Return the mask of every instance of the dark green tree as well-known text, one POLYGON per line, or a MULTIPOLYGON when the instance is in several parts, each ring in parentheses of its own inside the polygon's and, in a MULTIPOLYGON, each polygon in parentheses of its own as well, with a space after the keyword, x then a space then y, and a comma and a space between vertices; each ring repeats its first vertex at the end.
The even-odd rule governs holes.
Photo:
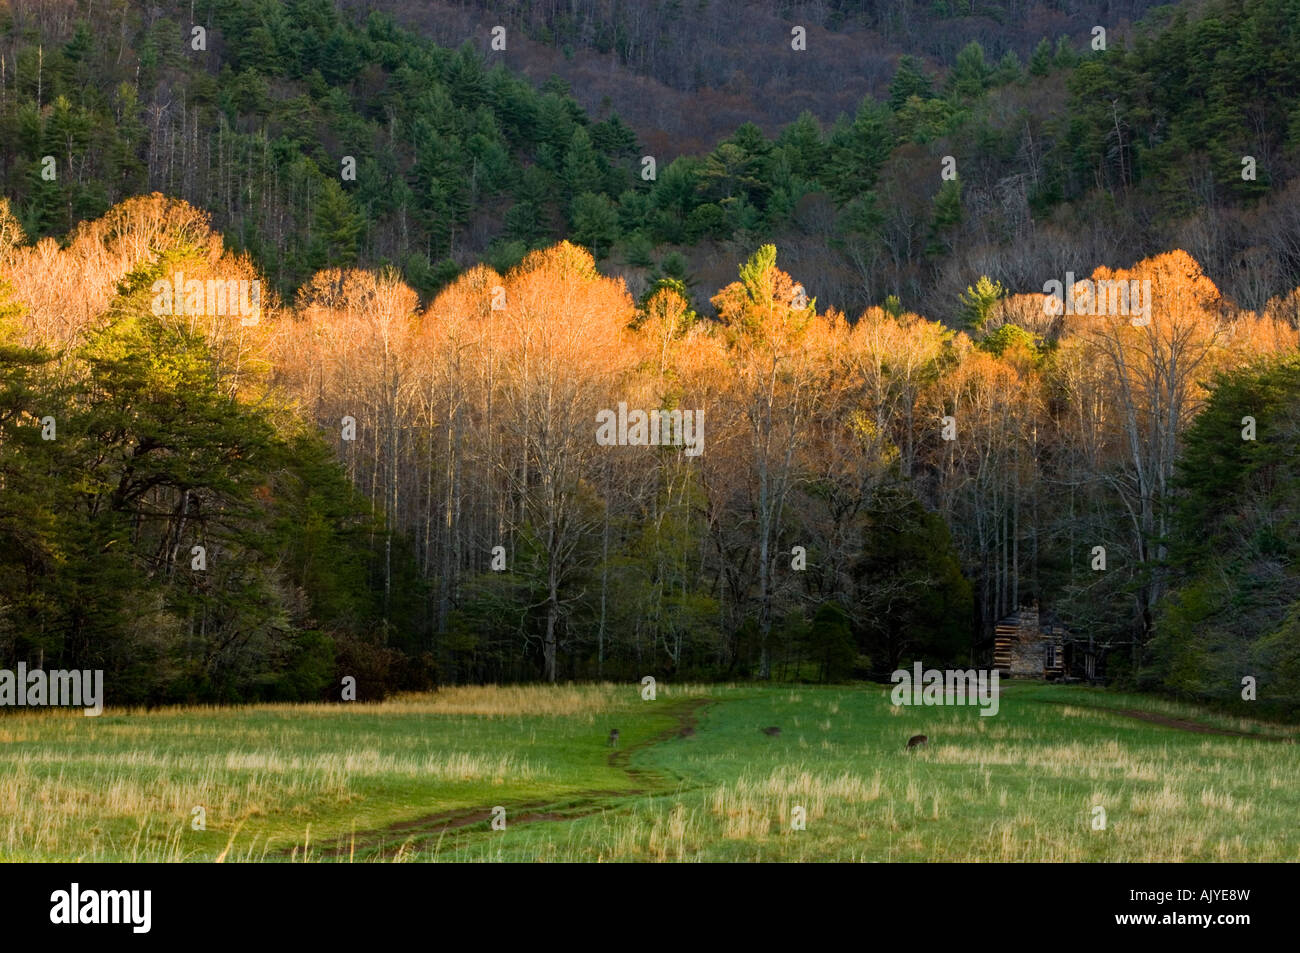
POLYGON ((932 82, 918 59, 909 55, 905 55, 900 58, 896 72, 890 86, 889 104, 890 110, 898 111, 908 99, 915 96, 925 100, 933 95, 932 82))
POLYGON ((317 267, 342 267, 352 265, 357 259, 360 239, 364 226, 364 220, 356 208, 352 199, 334 179, 326 179, 323 184, 315 211, 314 232, 317 267))

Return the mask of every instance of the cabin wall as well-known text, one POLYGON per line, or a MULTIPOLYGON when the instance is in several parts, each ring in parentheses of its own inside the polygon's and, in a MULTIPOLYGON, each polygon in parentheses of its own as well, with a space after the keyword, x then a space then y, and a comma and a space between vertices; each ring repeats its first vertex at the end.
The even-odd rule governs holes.
POLYGON ((1061 676, 1064 672, 1064 648, 1061 630, 1044 631, 1036 605, 1021 610, 1015 623, 1005 622, 999 623, 995 631, 994 665, 998 670, 1011 677, 1038 678, 1061 676), (1053 649, 1049 665, 1049 645, 1053 649))

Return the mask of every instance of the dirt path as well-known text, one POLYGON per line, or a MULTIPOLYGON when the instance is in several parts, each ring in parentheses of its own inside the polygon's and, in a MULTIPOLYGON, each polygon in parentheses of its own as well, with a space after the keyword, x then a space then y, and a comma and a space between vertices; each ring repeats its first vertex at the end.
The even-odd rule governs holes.
MULTIPOLYGON (((675 738, 689 736, 696 730, 699 712, 715 700, 711 698, 692 698, 676 703, 666 713, 676 717, 676 724, 652 737, 609 753, 608 763, 623 770, 632 786, 626 789, 578 791, 563 798, 504 804, 510 826, 540 822, 568 820, 600 813, 610 799, 638 796, 667 786, 663 773, 629 766, 632 753, 675 738)), ((478 807, 441 812, 394 824, 382 829, 360 831, 311 846, 311 857, 332 859, 362 855, 368 860, 388 857, 404 848, 409 848, 490 821, 492 809, 478 807)), ((284 858, 297 856, 302 846, 294 846, 277 853, 284 858)))
MULTIPOLYGON (((635 751, 670 740, 675 737, 684 737, 694 734, 698 723, 698 713, 716 699, 708 698, 695 698, 686 700, 679 704, 672 713, 677 719, 676 725, 650 738, 629 747, 616 749, 609 754, 608 763, 612 766, 621 767, 632 781, 642 781, 653 774, 642 770, 630 767, 630 756, 635 751)), ((625 792, 631 795, 645 793, 644 791, 636 790, 625 792)))
POLYGON ((1075 707, 1085 707, 1095 711, 1111 713, 1197 734, 1250 738, 1257 740, 1290 743, 1295 743, 1295 739, 1283 736, 1258 734, 1216 727, 1199 722, 1176 718, 1172 716, 1136 709, 1121 709, 1102 706, 1081 705, 1074 700, 1068 703, 1075 707))

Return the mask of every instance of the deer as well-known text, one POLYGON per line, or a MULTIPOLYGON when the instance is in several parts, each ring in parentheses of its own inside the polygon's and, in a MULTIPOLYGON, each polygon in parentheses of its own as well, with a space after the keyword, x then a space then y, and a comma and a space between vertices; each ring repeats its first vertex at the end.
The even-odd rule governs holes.
POLYGON ((928 739, 926 735, 918 734, 910 738, 907 743, 907 748, 910 749, 917 747, 928 745, 928 739))
POLYGON ((613 747, 617 747, 619 739, 619 729, 612 729, 609 734, 607 745, 613 747))
POLYGON ((781 731, 780 727, 774 726, 762 728, 761 730, 764 734, 773 737, 778 737, 781 731))

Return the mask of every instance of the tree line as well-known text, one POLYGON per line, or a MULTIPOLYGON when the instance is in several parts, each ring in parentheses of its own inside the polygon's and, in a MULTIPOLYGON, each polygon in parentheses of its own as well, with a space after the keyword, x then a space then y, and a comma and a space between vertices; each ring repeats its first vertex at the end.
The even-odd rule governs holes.
MULTIPOLYGON (((6 657, 108 667, 141 698, 303 697, 324 692, 351 673, 375 691, 445 681, 642 677, 835 679, 878 676, 913 659, 969 664, 996 619, 1034 598, 1114 650, 1113 675, 1136 684, 1223 691, 1224 662, 1174 608, 1219 578, 1228 550, 1203 550, 1209 510, 1229 548, 1260 546, 1278 580, 1290 579, 1289 545, 1260 507, 1275 504, 1290 519, 1287 364, 1297 346, 1293 293, 1254 313, 1227 299, 1185 251, 1171 251, 1091 278, 1150 284, 1149 314, 1063 313, 1046 294, 1011 294, 986 276, 960 295, 963 331, 906 310, 894 299, 848 320, 779 266, 775 246, 760 246, 711 300, 717 318, 696 313, 681 282, 665 277, 638 299, 571 242, 532 252, 504 274, 484 264, 468 270, 425 305, 394 270, 323 269, 289 301, 267 294, 255 325, 234 315, 157 314, 153 283, 173 277, 256 278, 250 259, 228 251, 201 212, 156 195, 129 200, 57 243, 27 241, 13 215, 0 215, 0 273, 7 282, 0 457, 3 493, 0 635, 6 657), (598 416, 620 406, 700 413, 704 450, 597 442, 598 416), (1213 459, 1216 483, 1195 483, 1203 459, 1213 459), (1243 416, 1255 418, 1259 440, 1242 439, 1243 416), (1249 503, 1251 534, 1235 513, 1249 503)), ((1215 636, 1246 653, 1285 651, 1286 588, 1215 636)))

